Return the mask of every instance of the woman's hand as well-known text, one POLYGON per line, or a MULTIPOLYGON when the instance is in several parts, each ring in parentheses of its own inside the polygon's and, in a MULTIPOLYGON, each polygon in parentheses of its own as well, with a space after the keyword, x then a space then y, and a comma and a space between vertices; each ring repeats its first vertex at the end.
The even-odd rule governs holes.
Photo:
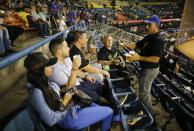
POLYGON ((72 97, 74 94, 75 93, 70 93, 69 92, 65 93, 65 95, 63 97, 63 102, 64 106, 66 106, 72 98, 72 97))

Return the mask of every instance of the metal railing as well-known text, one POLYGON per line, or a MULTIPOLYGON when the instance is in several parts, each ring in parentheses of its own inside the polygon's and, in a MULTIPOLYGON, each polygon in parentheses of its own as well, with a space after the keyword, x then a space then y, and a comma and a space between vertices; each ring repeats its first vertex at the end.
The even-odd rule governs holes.
POLYGON ((3 68, 8 66, 13 63, 25 56, 32 52, 33 51, 39 48, 45 44, 53 39, 57 38, 57 37, 62 35, 63 34, 69 32, 67 31, 76 30, 84 30, 84 32, 87 28, 85 22, 82 22, 78 24, 70 27, 68 29, 61 32, 55 34, 51 36, 50 37, 43 40, 39 42, 38 42, 31 46, 23 49, 22 50, 11 55, 4 58, 0 61, 0 69, 4 69, 3 68))

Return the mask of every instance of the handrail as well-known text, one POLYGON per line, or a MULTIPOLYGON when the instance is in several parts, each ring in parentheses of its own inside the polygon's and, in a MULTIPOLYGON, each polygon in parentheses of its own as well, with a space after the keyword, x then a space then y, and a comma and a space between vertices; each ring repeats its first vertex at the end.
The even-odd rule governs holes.
POLYGON ((79 29, 82 30, 86 30, 87 28, 85 22, 82 22, 78 24, 70 27, 68 29, 61 32, 55 34, 51 36, 50 37, 43 40, 29 47, 25 48, 20 51, 8 56, 4 58, 0 61, 0 69, 2 69, 11 64, 20 59, 26 55, 27 55, 38 48, 39 48, 48 42, 57 37, 61 35, 67 31, 79 29))

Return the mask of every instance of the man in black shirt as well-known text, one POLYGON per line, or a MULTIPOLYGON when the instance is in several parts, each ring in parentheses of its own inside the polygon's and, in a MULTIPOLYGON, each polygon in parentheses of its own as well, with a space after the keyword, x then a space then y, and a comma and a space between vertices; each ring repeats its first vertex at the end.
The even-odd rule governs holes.
POLYGON ((103 65, 103 68, 108 71, 108 70, 118 68, 116 67, 120 68, 118 67, 120 60, 118 58, 118 52, 112 50, 113 38, 110 36, 108 35, 104 37, 104 42, 103 40, 104 46, 99 50, 98 55, 98 62, 103 65))
POLYGON ((90 73, 100 74, 109 78, 110 76, 108 72, 104 70, 100 69, 97 68, 92 66, 93 65, 88 64, 89 62, 89 61, 85 59, 85 53, 83 49, 87 47, 87 36, 85 32, 79 31, 75 31, 74 34, 74 38, 73 42, 74 44, 72 48, 70 50, 70 57, 73 61, 73 56, 76 55, 80 55, 81 57, 81 67, 85 67, 81 70, 83 70, 90 73))
POLYGON ((128 58, 128 62, 139 61, 140 61, 141 69, 141 73, 139 87, 139 93, 140 97, 145 105, 146 105, 148 109, 153 116, 155 116, 154 113, 152 106, 152 104, 150 94, 152 83, 157 76, 159 72, 159 70, 160 60, 164 50, 164 43, 159 34, 159 27, 160 21, 158 17, 154 15, 150 19, 145 21, 146 25, 146 29, 148 33, 149 34, 142 39, 142 40, 135 44, 130 44, 124 45, 127 47, 131 49, 138 48, 140 49, 140 54, 137 54, 137 53, 128 58))

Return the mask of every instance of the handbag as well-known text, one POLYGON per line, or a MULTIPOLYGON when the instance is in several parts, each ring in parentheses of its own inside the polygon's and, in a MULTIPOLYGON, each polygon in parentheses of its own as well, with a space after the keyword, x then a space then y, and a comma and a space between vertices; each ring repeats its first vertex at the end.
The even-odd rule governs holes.
POLYGON ((82 108, 89 107, 93 102, 92 98, 82 91, 78 89, 75 94, 74 96, 73 94, 73 102, 78 105, 82 108))
POLYGON ((72 93, 73 91, 74 93, 74 95, 72 97, 73 103, 76 105, 78 105, 82 108, 88 107, 93 103, 93 99, 85 93, 82 91, 76 88, 78 87, 75 86, 73 87, 72 87, 68 89, 63 89, 65 88, 62 89, 63 93, 64 94, 68 92, 72 93))

